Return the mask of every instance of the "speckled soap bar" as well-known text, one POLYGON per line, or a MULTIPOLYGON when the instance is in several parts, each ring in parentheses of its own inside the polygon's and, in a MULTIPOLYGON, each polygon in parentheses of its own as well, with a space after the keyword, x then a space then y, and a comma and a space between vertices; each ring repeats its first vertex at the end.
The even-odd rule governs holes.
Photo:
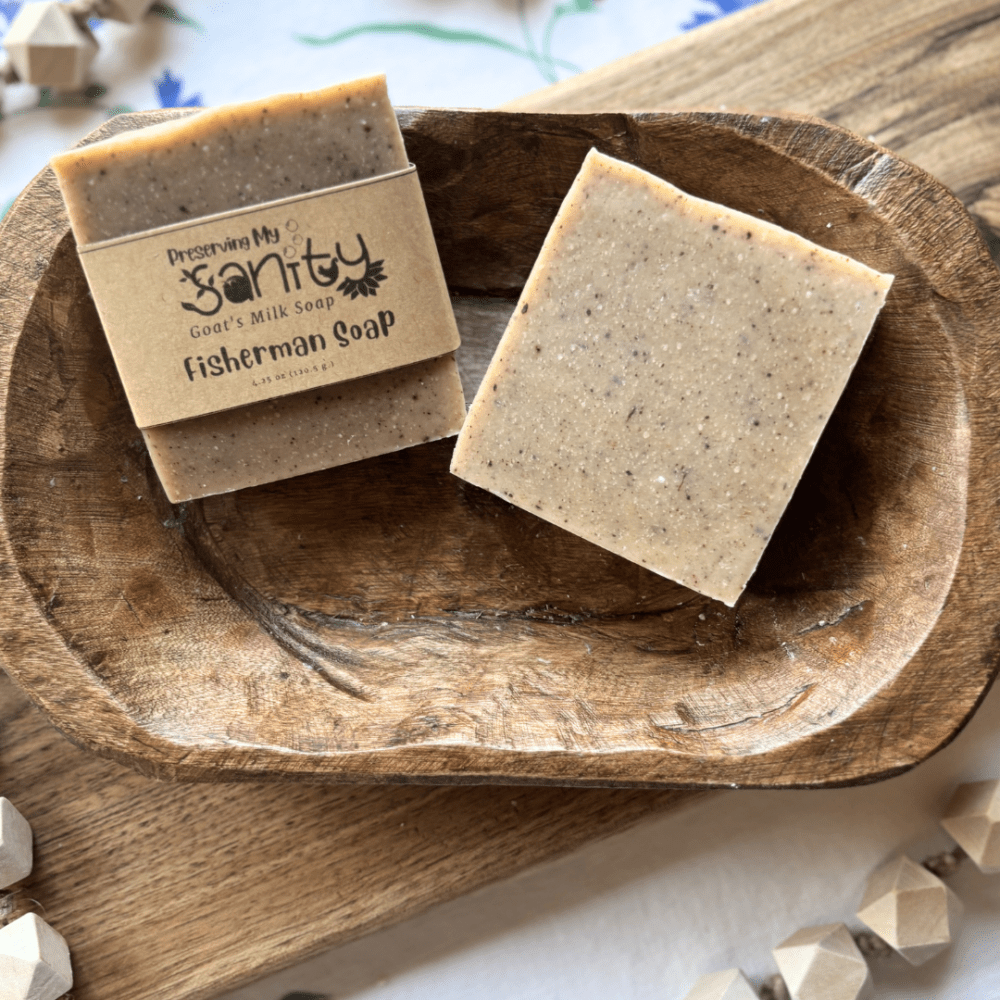
POLYGON ((563 202, 468 416, 453 457, 453 473, 587 539, 730 606, 737 601, 758 562, 846 384, 893 279, 771 224, 690 195, 642 170, 592 151, 563 202))
MULTIPOLYGON (((397 171, 409 163, 382 75, 303 94, 292 94, 202 111, 186 118, 130 132, 62 154, 52 159, 78 244, 93 243, 397 171)), ((453 354, 391 371, 142 430, 167 496, 175 502, 265 483, 373 456, 457 433, 466 412, 453 354)))

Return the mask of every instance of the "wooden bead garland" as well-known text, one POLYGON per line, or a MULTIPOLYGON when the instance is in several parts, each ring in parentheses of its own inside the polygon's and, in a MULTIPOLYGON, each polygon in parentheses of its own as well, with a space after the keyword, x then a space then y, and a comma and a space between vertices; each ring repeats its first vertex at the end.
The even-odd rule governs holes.
POLYGON ((739 969, 732 969, 708 974, 700 977, 691 992, 686 996, 685 1000, 758 1000, 757 996, 752 987, 739 969))
POLYGON ((82 88, 98 48, 97 42, 85 21, 79 22, 66 6, 54 0, 25 5, 15 19, 4 40, 4 47, 17 78, 25 82, 65 90, 77 90, 82 88))
POLYGON ((983 873, 1000 873, 1000 780, 961 785, 954 794, 940 823, 956 841, 958 846, 917 863, 900 854, 881 865, 869 876, 857 916, 871 929, 852 934, 843 923, 800 930, 772 950, 781 972, 755 991, 738 968, 702 976, 683 1000, 812 1000, 858 1000, 875 995, 867 960, 897 953, 916 966, 944 950, 955 938, 963 904, 941 880, 955 873, 965 858, 969 856, 983 873))
POLYGON ((869 877, 857 917, 914 966, 922 964, 946 948, 954 939, 963 907, 957 896, 936 876, 904 855, 899 855, 881 866, 869 877))
POLYGON ((26 4, 15 17, 3 41, 6 56, 0 60, 0 80, 4 83, 22 82, 63 91, 77 91, 84 87, 89 70, 98 49, 98 43, 87 24, 91 17, 134 23, 147 13, 154 0, 71 0, 65 4, 57 0, 43 0, 26 4))
MULTIPOLYGON (((13 919, 16 893, 0 893, 0 1000, 58 1000, 72 987, 73 979, 69 949, 64 937, 34 912, 25 912, 13 919)), ((0 890, 7 889, 29 876, 32 866, 32 831, 28 822, 8 799, 0 797, 0 890)))
POLYGON ((31 871, 33 862, 32 841, 32 831, 27 821, 8 799, 0 797, 0 890, 5 889, 27 877, 31 871))
POLYGON ((56 1000, 72 987, 73 980, 69 950, 64 938, 36 914, 29 913, 0 928, 0 1000, 56 1000))
POLYGON ((941 824, 945 829, 968 854, 983 873, 990 874, 1000 873, 1000 780, 963 784, 957 789, 948 806, 941 824))
POLYGON ((845 925, 841 923, 801 929, 773 949, 773 954, 793 1000, 869 1000, 873 995, 873 982, 866 962, 845 925))

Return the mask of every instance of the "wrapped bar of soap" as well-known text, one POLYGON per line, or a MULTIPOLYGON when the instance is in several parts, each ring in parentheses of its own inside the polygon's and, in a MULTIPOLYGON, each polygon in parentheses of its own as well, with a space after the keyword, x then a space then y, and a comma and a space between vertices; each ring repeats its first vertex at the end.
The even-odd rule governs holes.
POLYGON ((292 94, 204 111, 69 151, 53 159, 80 255, 132 408, 168 497, 175 502, 261 484, 362 459, 457 433, 466 412, 454 356, 458 334, 416 175, 409 163, 383 77, 377 76, 305 94, 292 94))
POLYGON ((455 474, 611 551, 732 606, 749 580, 847 382, 893 279, 764 221, 695 197, 642 170, 591 150, 558 213, 459 436, 451 468, 455 474))

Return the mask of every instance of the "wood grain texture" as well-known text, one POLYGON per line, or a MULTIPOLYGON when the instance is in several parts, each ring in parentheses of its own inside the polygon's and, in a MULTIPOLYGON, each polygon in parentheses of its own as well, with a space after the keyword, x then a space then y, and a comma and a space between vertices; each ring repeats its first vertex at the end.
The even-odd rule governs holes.
MULTIPOLYGON (((63 731, 80 744, 159 776, 190 779, 281 777, 315 780, 634 785, 826 785, 872 780, 915 764, 953 736, 993 676, 997 588, 987 533, 973 535, 977 552, 959 565, 964 533, 991 518, 995 393, 985 377, 1000 327, 990 303, 1000 282, 971 221, 945 189, 926 174, 852 134, 815 120, 715 113, 567 116, 417 110, 401 114, 409 155, 418 166, 449 287, 511 303, 526 278, 562 198, 591 146, 644 167, 695 194, 765 218, 898 277, 868 346, 748 590, 733 610, 621 559, 447 474, 452 442, 443 441, 309 476, 172 507, 163 496, 135 430, 50 179, 43 174, 11 212, 5 231, 11 300, 1 347, 9 358, 2 438, 6 601, 3 645, 11 671, 63 731), (32 227, 42 215, 64 221, 41 242, 32 227), (969 478, 990 488, 969 497, 969 478)), ((104 131, 147 122, 117 118, 104 131)))
POLYGON ((983 201, 979 217, 986 220, 1000 183, 1000 106, 996 99, 996 59, 1000 46, 1000 4, 994 0, 771 0, 507 104, 507 110, 589 112, 701 107, 802 112, 839 124, 893 150, 937 176, 972 210, 983 201))
MULTIPOLYGON (((5 791, 35 824, 40 861, 17 901, 41 900, 52 923, 68 936, 76 958, 77 1000, 165 998, 199 1000, 294 962, 325 947, 412 914, 426 907, 691 798, 691 793, 519 788, 517 817, 506 789, 314 788, 298 785, 164 785, 69 746, 10 683, 0 679, 0 757, 5 791), (438 853, 426 845, 448 816, 454 809, 457 823, 438 853), (171 928, 162 948, 150 950, 136 927, 171 928), (412 846, 424 868, 406 867, 412 846), (425 802, 426 828, 414 822, 425 802), (376 851, 361 849, 374 833, 376 851)), ((661 60, 656 49, 607 72, 631 85, 596 86, 578 109, 679 106, 692 81, 700 84, 699 104, 724 104, 738 87, 757 91, 744 101, 760 108, 791 107, 822 115, 839 103, 878 110, 868 96, 872 84, 889 89, 900 71, 928 113, 914 117, 901 152, 929 167, 964 192, 996 189, 1000 129, 990 101, 996 46, 988 44, 997 3, 871 3, 827 29, 839 6, 817 0, 807 5, 771 1, 684 37, 661 60), (894 73, 881 68, 879 57, 898 29, 902 54, 894 73), (961 75, 958 81, 934 72, 942 39, 961 75), (948 175, 940 164, 969 165, 948 175), (794 81, 816 80, 807 92, 794 81)), ((497 304, 468 299, 463 308, 482 314, 496 326, 497 304)), ((535 101, 531 110, 558 110, 559 88, 535 101)), ((50 220, 36 217, 30 225, 40 241, 53 236, 50 220)), ((844 121, 865 133, 861 121, 844 121)))
POLYGON ((610 790, 316 786, 277 784, 186 785, 153 781, 119 765, 72 747, 53 730, 7 677, 0 675, 0 760, 4 789, 35 830, 35 869, 16 894, 14 916, 43 906, 42 916, 69 940, 74 968, 73 1000, 206 1000, 335 942, 349 939, 633 823, 642 816, 690 799, 689 793, 610 790))

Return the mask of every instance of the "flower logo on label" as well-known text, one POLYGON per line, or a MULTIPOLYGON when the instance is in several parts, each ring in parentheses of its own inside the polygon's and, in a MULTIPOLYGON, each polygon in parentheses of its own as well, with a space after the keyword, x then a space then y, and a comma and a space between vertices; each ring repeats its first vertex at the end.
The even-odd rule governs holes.
POLYGON ((186 283, 190 281, 198 289, 196 299, 200 299, 207 293, 214 297, 214 306, 209 309, 203 309, 196 305, 186 302, 181 304, 185 310, 192 311, 207 316, 214 315, 222 305, 222 297, 215 287, 215 276, 210 276, 207 283, 203 283, 199 276, 200 272, 208 269, 208 265, 202 264, 190 270, 182 268, 180 283, 186 283))
POLYGON ((356 279, 347 275, 336 289, 353 300, 357 298, 359 294, 365 297, 376 295, 380 283, 388 278, 383 269, 384 259, 371 262, 369 252, 360 233, 356 236, 362 252, 361 256, 354 260, 349 260, 344 257, 340 243, 336 244, 337 257, 345 267, 353 267, 364 264, 364 273, 356 279))

